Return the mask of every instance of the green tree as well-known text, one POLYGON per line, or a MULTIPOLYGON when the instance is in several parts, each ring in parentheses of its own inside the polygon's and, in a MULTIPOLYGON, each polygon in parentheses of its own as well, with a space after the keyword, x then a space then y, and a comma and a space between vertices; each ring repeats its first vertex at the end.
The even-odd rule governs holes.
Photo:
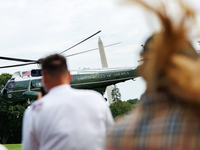
POLYGON ((138 102, 138 98, 134 98, 136 99, 130 99, 126 101, 131 104, 136 104, 138 102))
MULTIPOLYGON (((22 122, 23 114, 25 109, 28 105, 26 101, 22 102, 11 102, 7 101, 0 97, 0 139, 1 143, 5 144, 6 143, 20 143, 21 141, 21 134, 22 122)), ((4 86, 11 77, 11 75, 6 73, 4 73, 0 75, 0 85, 2 85, 4 86)), ((2 86, 0 86, 0 89, 2 89, 2 86)))
POLYGON ((131 104, 127 102, 121 101, 121 94, 119 90, 120 89, 115 86, 117 85, 115 85, 113 90, 112 91, 111 96, 112 94, 113 102, 115 103, 113 103, 109 106, 111 110, 112 114, 114 118, 121 116, 128 113, 132 108, 132 105, 131 104))
POLYGON ((119 107, 114 103, 113 103, 109 106, 111 111, 111 112, 114 118, 116 118, 116 117, 121 115, 121 111, 119 107))
POLYGON ((122 116, 129 113, 132 109, 133 108, 131 104, 127 102, 122 101, 118 101, 118 102, 113 103, 109 106, 111 110, 111 112, 114 118, 121 116, 122 116))
POLYGON ((12 76, 11 74, 6 73, 2 73, 0 76, 0 90, 2 90, 3 86, 5 86, 7 82, 12 76))
POLYGON ((114 85, 114 88, 111 93, 113 101, 114 102, 122 101, 121 100, 121 94, 119 90, 120 89, 115 86, 117 85, 114 85))

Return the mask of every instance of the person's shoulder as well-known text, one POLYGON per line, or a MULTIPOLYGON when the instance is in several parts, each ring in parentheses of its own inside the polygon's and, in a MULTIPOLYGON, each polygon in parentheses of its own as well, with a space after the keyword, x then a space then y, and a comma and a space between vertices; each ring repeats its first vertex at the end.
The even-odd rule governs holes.
POLYGON ((98 92, 93 90, 83 89, 76 89, 72 88, 73 91, 78 94, 85 95, 97 96, 101 96, 102 98, 102 95, 98 92))
POLYGON ((87 101, 93 101, 97 103, 100 103, 105 102, 105 101, 102 95, 96 91, 92 90, 88 90, 87 88, 87 90, 81 89, 73 89, 73 94, 72 92, 73 97, 74 97, 82 101, 82 100, 86 100, 87 98, 87 101))
POLYGON ((41 99, 39 100, 37 100, 32 103, 32 104, 27 107, 25 113, 28 114, 31 112, 41 110, 43 105, 43 100, 41 99))
POLYGON ((120 117, 116 120, 115 121, 116 123, 109 128, 107 132, 107 137, 113 138, 117 135, 122 136, 126 134, 128 135, 138 127, 140 127, 139 121, 140 123, 142 116, 142 112, 141 112, 139 107, 141 106, 136 106, 136 107, 130 114, 126 115, 125 116, 120 118, 120 117))

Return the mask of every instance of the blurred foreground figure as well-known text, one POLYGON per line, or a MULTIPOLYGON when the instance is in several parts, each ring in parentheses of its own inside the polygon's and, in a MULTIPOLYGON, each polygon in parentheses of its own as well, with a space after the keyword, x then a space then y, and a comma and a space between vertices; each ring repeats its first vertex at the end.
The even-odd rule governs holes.
POLYGON ((45 88, 48 93, 39 100, 33 103, 25 112, 23 122, 23 129, 22 146, 23 150, 101 150, 105 148, 105 143, 106 131, 109 126, 113 124, 113 119, 110 111, 104 100, 100 94, 94 91, 86 90, 80 90, 74 89, 70 87, 71 75, 67 68, 66 59, 62 56, 55 54, 56 55, 51 55, 42 61, 42 71, 43 81, 45 88))
MULTIPOLYGON (((198 55, 191 45, 188 39, 188 31, 189 25, 195 17, 193 11, 185 4, 180 1, 176 1, 182 13, 180 16, 173 14, 179 19, 175 20, 169 17, 169 13, 163 3, 157 8, 153 8, 146 4, 140 1, 136 1, 150 11, 155 13, 161 22, 161 31, 153 35, 147 40, 141 55, 143 59, 143 63, 139 68, 140 75, 145 79, 147 86, 145 93, 142 96, 139 104, 131 114, 123 120, 112 127, 109 131, 107 137, 107 149, 110 150, 163 150, 169 149, 170 150, 196 150, 200 148, 200 106, 193 100, 193 96, 187 97, 181 95, 182 88, 177 90, 177 87, 184 86, 183 89, 190 88, 189 82, 185 82, 181 85, 178 86, 178 81, 184 81, 186 75, 191 73, 183 71, 176 76, 175 73, 178 66, 181 62, 177 60, 178 56, 182 58, 186 58, 191 61, 198 61, 199 57, 198 55)), ((200 70, 198 75, 200 78, 200 70)))
POLYGON ((8 150, 6 147, 0 144, 0 150, 8 150))

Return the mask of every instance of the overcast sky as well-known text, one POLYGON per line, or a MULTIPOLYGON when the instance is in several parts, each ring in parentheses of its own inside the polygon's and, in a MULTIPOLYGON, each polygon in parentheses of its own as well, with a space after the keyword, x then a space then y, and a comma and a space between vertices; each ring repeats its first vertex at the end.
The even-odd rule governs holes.
MULTIPOLYGON (((50 0, 46 1, 36 0, 32 1, 24 0, 6 1, 0 0, 0 44, 1 56, 32 59, 38 59, 53 53, 58 53, 64 50, 100 30, 102 30, 101 33, 80 45, 63 54, 67 55, 99 47, 98 46, 98 37, 102 39, 104 46, 118 42, 122 42, 121 44, 106 48, 105 49, 109 67, 113 67, 138 66, 139 54, 141 50, 141 44, 144 44, 145 40, 158 27, 153 24, 154 20, 145 16, 143 11, 140 7, 134 6, 125 6, 118 3, 120 1, 112 0, 50 0), (154 29, 152 29, 149 25, 153 25, 154 29)), ((101 63, 99 53, 97 50, 92 52, 68 58, 69 69, 74 70, 86 67, 95 68, 101 68, 101 63)), ((145 89, 145 83, 141 78, 137 78, 136 81, 128 81, 117 85, 120 89, 122 97, 122 100, 126 100, 135 98, 139 98, 145 89)), ((1 69, 0 73, 13 73, 20 70, 30 70, 38 67, 35 65, 29 65, 31 66, 5 69, 1 69)), ((196 0, 187 1, 196 8, 200 7, 200 2, 196 0)), ((15 64, 18 62, 15 62, 0 60, 1 66, 15 64)), ((194 47, 198 48, 197 43, 194 47)))

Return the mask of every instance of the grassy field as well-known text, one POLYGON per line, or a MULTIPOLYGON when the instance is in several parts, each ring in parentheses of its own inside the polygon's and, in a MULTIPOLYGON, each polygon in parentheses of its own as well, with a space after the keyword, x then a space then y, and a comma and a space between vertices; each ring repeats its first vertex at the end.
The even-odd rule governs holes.
POLYGON ((8 150, 21 150, 21 144, 4 144, 5 148, 6 146, 8 150))

